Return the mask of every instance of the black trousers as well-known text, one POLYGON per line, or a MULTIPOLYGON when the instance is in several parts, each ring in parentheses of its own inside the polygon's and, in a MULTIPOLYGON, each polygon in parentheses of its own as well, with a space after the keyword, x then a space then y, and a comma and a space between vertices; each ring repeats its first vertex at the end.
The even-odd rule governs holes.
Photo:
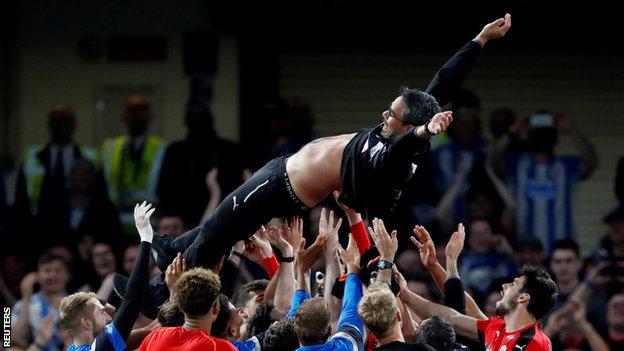
POLYGON ((209 267, 216 263, 219 257, 228 252, 236 242, 250 237, 259 227, 275 217, 287 217, 300 214, 309 209, 297 197, 292 189, 286 170, 286 163, 287 157, 279 157, 270 161, 262 168, 253 174, 251 178, 227 196, 222 201, 210 218, 202 225, 182 235, 171 242, 171 248, 177 252, 184 252, 188 267, 202 266, 209 267))

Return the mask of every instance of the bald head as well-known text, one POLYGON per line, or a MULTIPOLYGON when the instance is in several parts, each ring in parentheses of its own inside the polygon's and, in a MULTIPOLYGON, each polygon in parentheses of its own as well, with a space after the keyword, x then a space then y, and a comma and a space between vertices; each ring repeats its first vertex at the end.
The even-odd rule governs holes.
POLYGON ((71 142, 72 140, 73 133, 76 127, 75 114, 71 106, 65 104, 58 105, 51 109, 48 115, 48 127, 50 134, 52 144, 65 145, 71 142))
POLYGON ((123 114, 123 118, 128 128, 128 132, 131 137, 139 137, 146 133, 148 127, 152 117, 150 109, 150 103, 144 96, 134 95, 128 98, 123 114))

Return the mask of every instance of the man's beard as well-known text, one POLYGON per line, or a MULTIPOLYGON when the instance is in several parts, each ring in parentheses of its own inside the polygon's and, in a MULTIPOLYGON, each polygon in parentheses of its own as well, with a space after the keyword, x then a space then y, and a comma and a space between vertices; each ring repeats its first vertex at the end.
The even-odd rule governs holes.
POLYGON ((503 317, 508 314, 515 309, 518 304, 515 298, 508 302, 498 302, 494 310, 495 315, 499 317, 503 317))

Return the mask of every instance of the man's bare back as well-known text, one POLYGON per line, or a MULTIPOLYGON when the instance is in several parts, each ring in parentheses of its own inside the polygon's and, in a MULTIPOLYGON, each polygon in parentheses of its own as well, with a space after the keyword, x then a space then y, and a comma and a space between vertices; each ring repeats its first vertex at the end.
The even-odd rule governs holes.
POLYGON ((308 207, 312 207, 325 198, 331 191, 340 189, 340 178, 342 154, 347 144, 356 134, 354 133, 322 138, 310 142, 287 160, 286 169, 292 186, 295 193, 308 207))

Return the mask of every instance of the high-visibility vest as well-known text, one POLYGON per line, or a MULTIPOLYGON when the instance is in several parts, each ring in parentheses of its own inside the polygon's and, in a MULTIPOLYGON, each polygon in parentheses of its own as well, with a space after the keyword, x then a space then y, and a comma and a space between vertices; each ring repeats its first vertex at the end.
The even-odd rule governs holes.
MULTIPOLYGON (((22 168, 25 179, 26 190, 29 201, 31 212, 34 215, 38 214, 39 208, 38 208, 41 195, 41 190, 46 171, 45 165, 41 163, 37 156, 46 146, 30 146, 25 152, 23 158, 22 168)), ((97 166, 98 156, 96 149, 88 147, 79 147, 82 157, 92 162, 97 166)))
POLYGON ((120 218, 124 226, 134 224, 133 208, 136 203, 146 201, 157 202, 156 190, 166 146, 163 140, 155 136, 149 136, 145 138, 143 148, 138 162, 131 161, 128 151, 128 144, 132 140, 126 135, 105 140, 102 150, 102 163, 110 200, 117 206, 120 212, 120 218))

